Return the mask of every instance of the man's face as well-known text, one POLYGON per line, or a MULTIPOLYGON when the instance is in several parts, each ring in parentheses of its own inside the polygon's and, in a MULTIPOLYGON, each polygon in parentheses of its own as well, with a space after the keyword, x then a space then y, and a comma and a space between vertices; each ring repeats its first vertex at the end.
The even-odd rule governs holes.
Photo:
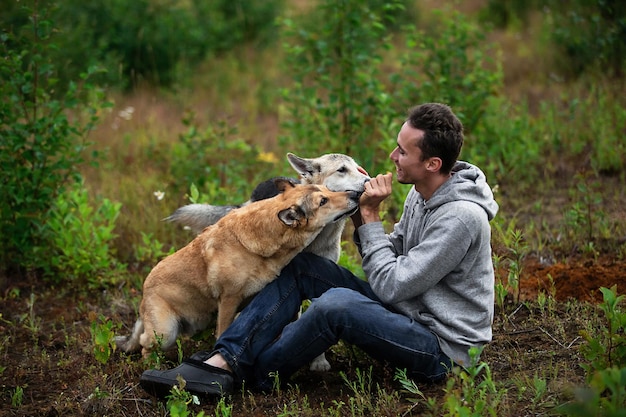
POLYGON ((422 151, 417 145, 422 140, 424 133, 422 130, 414 128, 406 121, 401 128, 397 138, 397 147, 390 153, 390 158, 395 164, 398 183, 407 184, 417 184, 424 179, 427 173, 426 166, 427 161, 422 161, 422 151))

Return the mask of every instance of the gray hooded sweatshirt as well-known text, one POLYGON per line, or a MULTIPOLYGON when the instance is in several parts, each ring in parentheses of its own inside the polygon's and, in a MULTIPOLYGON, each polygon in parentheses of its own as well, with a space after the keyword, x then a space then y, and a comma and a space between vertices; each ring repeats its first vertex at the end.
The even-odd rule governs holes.
POLYGON ((442 351, 457 364, 466 367, 469 363, 469 347, 479 347, 491 341, 494 304, 494 270, 491 254, 489 221, 497 214, 498 206, 482 171, 469 163, 458 161, 453 169, 451 178, 439 187, 427 202, 413 187, 408 194, 401 218, 390 234, 386 235, 381 222, 364 224, 358 230, 357 244, 363 259, 363 269, 373 290, 384 303, 429 328, 438 338, 442 351))

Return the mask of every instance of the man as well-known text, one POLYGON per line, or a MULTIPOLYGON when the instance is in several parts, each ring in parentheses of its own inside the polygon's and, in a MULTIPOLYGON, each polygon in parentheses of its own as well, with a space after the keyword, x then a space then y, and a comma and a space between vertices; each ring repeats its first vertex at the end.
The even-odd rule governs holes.
POLYGON ((397 146, 389 156, 395 165, 398 182, 413 185, 405 201, 402 217, 389 235, 385 235, 379 214, 380 203, 392 193, 392 174, 378 175, 367 183, 360 201, 360 210, 352 218, 355 228, 355 242, 359 248, 368 282, 362 281, 347 270, 327 260, 311 254, 300 254, 284 269, 278 278, 263 289, 216 342, 214 351, 196 353, 176 368, 164 371, 150 370, 144 372, 140 381, 142 388, 158 396, 166 396, 180 375, 185 381, 187 391, 203 395, 221 395, 233 393, 236 384, 246 381, 248 387, 271 390, 273 374, 284 380, 340 340, 356 345, 371 356, 407 370, 412 378, 428 381, 442 381, 453 364, 468 365, 470 348, 483 346, 491 340, 494 299, 494 273, 491 255, 489 222, 496 214, 498 206, 482 172, 476 166, 457 161, 463 142, 463 126, 449 107, 439 103, 427 103, 411 109, 397 137, 397 146), (292 320, 304 299, 312 299, 311 305, 297 321, 292 320))

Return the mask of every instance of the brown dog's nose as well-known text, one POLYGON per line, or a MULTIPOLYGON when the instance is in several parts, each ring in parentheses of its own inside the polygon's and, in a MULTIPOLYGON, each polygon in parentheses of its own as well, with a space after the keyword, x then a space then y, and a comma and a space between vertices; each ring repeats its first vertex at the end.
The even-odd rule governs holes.
POLYGON ((353 200, 358 201, 363 192, 361 191, 349 191, 349 198, 353 200))

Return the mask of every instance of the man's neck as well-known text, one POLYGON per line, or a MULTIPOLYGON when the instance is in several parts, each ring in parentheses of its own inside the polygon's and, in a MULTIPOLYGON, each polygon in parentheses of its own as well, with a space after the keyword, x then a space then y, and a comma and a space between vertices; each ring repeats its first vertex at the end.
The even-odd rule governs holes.
POLYGON ((440 186, 444 184, 447 180, 451 178, 451 174, 443 175, 436 174, 429 178, 430 181, 428 181, 423 184, 415 184, 415 190, 419 192, 422 197, 427 201, 428 201, 440 186))

